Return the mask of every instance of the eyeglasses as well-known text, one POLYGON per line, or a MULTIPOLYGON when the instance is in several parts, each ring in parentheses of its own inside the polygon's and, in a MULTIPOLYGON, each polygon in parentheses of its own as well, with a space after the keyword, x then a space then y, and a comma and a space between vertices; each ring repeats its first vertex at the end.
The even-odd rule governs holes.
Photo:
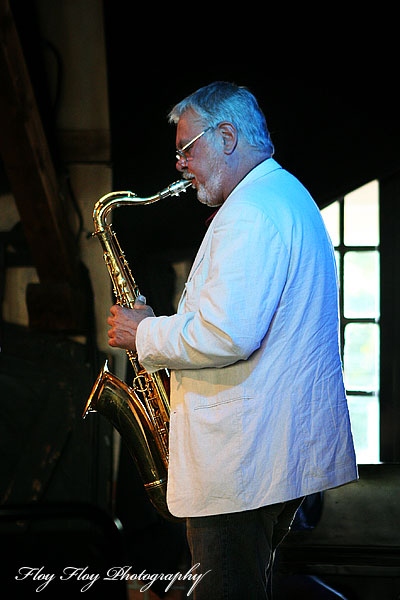
POLYGON ((201 133, 196 136, 182 148, 180 149, 176 149, 176 160, 179 161, 182 159, 185 161, 188 159, 188 153, 187 155, 188 150, 192 148, 196 141, 200 138, 208 131, 213 127, 211 126, 207 127, 209 128, 204 129, 201 133))

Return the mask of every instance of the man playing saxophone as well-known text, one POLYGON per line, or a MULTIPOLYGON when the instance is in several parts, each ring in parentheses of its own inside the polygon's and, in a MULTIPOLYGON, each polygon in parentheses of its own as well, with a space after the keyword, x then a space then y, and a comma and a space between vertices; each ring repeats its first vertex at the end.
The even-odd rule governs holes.
POLYGON ((194 592, 196 600, 269 598, 268 581, 275 549, 286 534, 304 496, 357 480, 357 470, 342 373, 338 337, 338 295, 334 252, 317 206, 301 183, 273 159, 274 150, 263 114, 254 96, 245 88, 218 81, 197 91, 172 108, 169 119, 176 124, 177 170, 192 183, 200 201, 218 210, 207 230, 192 267, 175 316, 156 316, 139 296, 133 309, 111 307, 109 345, 137 352, 139 361, 150 374, 164 367, 171 371, 171 409, 167 501, 171 514, 186 518, 188 541, 194 564, 200 563, 202 573, 211 570, 194 592))

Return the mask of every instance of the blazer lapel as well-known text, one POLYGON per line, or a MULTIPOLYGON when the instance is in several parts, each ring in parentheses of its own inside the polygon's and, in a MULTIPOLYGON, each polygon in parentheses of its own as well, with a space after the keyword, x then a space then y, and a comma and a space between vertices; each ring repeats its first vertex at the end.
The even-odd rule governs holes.
POLYGON ((187 283, 190 282, 196 272, 202 263, 205 255, 205 252, 210 242, 213 228, 213 224, 211 223, 206 232, 195 258, 188 276, 187 281, 184 288, 178 304, 177 311, 179 314, 182 310, 182 309, 186 295, 187 288, 186 287, 187 283))

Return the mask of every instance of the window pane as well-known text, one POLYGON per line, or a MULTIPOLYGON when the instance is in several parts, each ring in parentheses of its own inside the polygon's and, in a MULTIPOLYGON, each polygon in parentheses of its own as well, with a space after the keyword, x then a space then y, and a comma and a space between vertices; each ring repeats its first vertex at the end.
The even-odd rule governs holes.
POLYGON ((334 246, 338 246, 340 242, 339 212, 339 201, 337 201, 324 208, 321 212, 325 225, 330 236, 334 246))
POLYGON ((350 323, 346 325, 344 333, 344 375, 347 390, 374 392, 378 392, 379 378, 379 325, 371 323, 350 323))
POLYGON ((354 396, 348 395, 348 403, 357 460, 358 464, 369 464, 379 462, 379 432, 380 428, 379 419, 379 400, 377 396, 354 396))
POLYGON ((373 181, 357 189, 344 197, 344 243, 349 246, 364 245, 379 246, 379 186, 377 181, 373 181))
POLYGON ((356 252, 350 251, 344 255, 344 314, 346 318, 379 318, 379 301, 380 297, 379 288, 379 255, 377 251, 356 252))

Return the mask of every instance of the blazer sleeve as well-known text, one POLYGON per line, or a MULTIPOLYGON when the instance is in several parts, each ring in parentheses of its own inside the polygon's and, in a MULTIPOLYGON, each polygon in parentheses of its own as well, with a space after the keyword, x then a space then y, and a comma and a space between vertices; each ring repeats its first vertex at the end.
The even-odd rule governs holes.
MULTIPOLYGON (((176 369, 217 368, 226 366, 247 358, 259 347, 267 331, 280 300, 287 276, 289 260, 289 253, 275 224, 255 205, 239 202, 218 216, 212 233, 208 273, 195 302, 195 310, 171 316, 147 318, 139 324, 137 335, 138 356, 142 365, 150 372, 163 368, 176 369)), ((193 304, 188 297, 188 306, 193 304)))

